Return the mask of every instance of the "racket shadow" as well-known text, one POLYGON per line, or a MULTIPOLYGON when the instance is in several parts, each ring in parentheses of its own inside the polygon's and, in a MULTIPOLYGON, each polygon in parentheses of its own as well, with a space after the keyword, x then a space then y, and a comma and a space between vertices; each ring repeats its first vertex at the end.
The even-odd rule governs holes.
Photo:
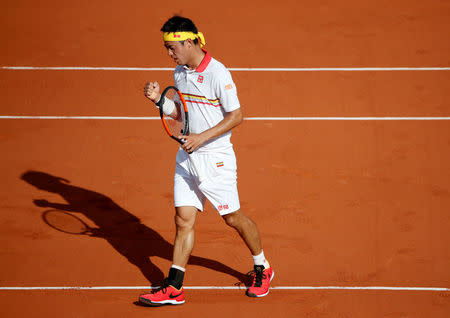
MULTIPOLYGON (((82 234, 104 239, 120 254, 140 270, 144 277, 153 285, 157 285, 164 279, 165 275, 158 266, 152 263, 151 258, 155 256, 172 261, 173 245, 162 237, 158 232, 144 224, 134 215, 120 206, 107 196, 97 192, 72 185, 66 179, 54 176, 44 172, 34 171, 28 171, 21 175, 22 180, 41 190, 59 194, 68 204, 53 203, 46 200, 33 200, 34 205, 48 209, 42 212, 42 218, 45 223, 53 228, 62 232, 61 228, 49 221, 49 208, 59 210, 61 214, 75 213, 85 217, 95 224, 95 234, 88 231, 82 234)), ((215 260, 192 255, 188 264, 200 266, 235 277, 239 281, 238 284, 248 284, 248 276, 222 263, 215 260)), ((73 218, 82 222, 80 218, 73 216, 73 218)), ((75 234, 65 230, 68 235, 75 234)))

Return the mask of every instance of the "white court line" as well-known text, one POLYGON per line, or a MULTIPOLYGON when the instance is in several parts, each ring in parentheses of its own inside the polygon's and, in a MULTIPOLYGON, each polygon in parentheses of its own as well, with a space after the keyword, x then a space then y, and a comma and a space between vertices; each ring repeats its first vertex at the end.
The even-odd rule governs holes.
MULTIPOLYGON (((269 288, 272 290, 370 290, 393 291, 450 291, 450 288, 436 287, 402 287, 380 286, 278 286, 269 288)), ((0 287, 0 291, 13 290, 88 290, 130 290, 155 289, 159 287, 141 286, 88 286, 90 287, 82 286, 68 286, 46 287, 39 287, 41 286, 31 287, 21 286, 19 287, 0 287)), ((244 286, 184 286, 183 288, 187 290, 242 290, 247 288, 244 286)))
MULTIPOLYGON (((301 72, 313 72, 322 71, 331 72, 336 71, 340 72, 344 71, 348 72, 349 71, 449 71, 450 67, 330 67, 308 68, 235 68, 231 67, 227 70, 234 71, 255 71, 259 72, 264 71, 274 72, 272 71, 301 72)), ((0 66, 0 69, 7 70, 61 70, 65 71, 69 70, 82 71, 86 70, 95 71, 173 71, 175 68, 161 67, 94 67, 84 66, 76 67, 70 66, 66 67, 50 66, 0 66)))
POLYGON ((65 119, 86 120, 160 120, 160 117, 141 117, 113 116, 25 116, 20 115, 16 116, 0 116, 0 119, 37 119, 52 120, 65 119))
POLYGON ((356 121, 362 121, 385 120, 450 120, 450 117, 246 117, 245 120, 251 120, 284 121, 288 121, 311 120, 316 120, 343 121, 347 121, 351 120, 356 121))
MULTIPOLYGON (((245 117, 244 120, 261 121, 290 121, 313 120, 324 120, 345 121, 352 120, 356 121, 375 120, 450 120, 450 117, 245 117)), ((44 119, 51 120, 64 119, 87 120, 159 120, 161 117, 138 117, 116 116, 24 116, 18 115, 20 116, 0 116, 0 119, 44 119)))
MULTIPOLYGON (((381 120, 387 121, 404 120, 413 121, 446 120, 450 120, 450 117, 245 117, 244 120, 257 121, 383 121, 381 120)), ((0 116, 0 119, 31 119, 54 120, 125 120, 159 120, 161 117, 138 117, 116 116, 25 116, 19 115, 17 116, 0 116)))

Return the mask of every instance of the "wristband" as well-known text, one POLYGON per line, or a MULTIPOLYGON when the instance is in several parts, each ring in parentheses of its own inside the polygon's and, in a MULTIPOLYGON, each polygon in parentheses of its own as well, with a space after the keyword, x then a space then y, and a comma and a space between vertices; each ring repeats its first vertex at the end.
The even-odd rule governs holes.
POLYGON ((175 109, 175 104, 171 99, 164 97, 162 97, 155 105, 159 108, 161 108, 162 107, 164 115, 170 116, 173 112, 175 109))

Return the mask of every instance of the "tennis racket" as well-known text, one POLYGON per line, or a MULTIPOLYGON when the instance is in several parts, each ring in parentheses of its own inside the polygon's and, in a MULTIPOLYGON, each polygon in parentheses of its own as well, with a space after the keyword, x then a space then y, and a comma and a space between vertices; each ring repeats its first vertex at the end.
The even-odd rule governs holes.
POLYGON ((185 99, 180 91, 175 86, 170 86, 165 88, 161 95, 160 100, 156 104, 159 108, 160 115, 163 126, 168 135, 182 145, 185 141, 177 137, 180 135, 189 135, 189 114, 185 99))
MULTIPOLYGON (((168 135, 182 145, 185 143, 185 140, 177 137, 180 135, 188 136, 190 132, 189 129, 189 114, 186 102, 181 92, 175 86, 168 86, 163 91, 159 100, 156 104, 159 108, 160 115, 163 126, 168 135)), ((199 172, 190 155, 191 155, 192 151, 186 151, 191 165, 194 169, 194 170, 201 184, 203 180, 199 172)))

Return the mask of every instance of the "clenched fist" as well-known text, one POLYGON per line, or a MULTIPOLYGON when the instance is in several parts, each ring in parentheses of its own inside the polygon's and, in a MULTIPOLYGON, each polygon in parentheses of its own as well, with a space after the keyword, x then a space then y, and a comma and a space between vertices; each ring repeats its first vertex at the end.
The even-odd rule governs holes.
POLYGON ((159 101, 160 97, 160 87, 158 82, 149 82, 145 84, 144 92, 145 96, 155 103, 159 101))

